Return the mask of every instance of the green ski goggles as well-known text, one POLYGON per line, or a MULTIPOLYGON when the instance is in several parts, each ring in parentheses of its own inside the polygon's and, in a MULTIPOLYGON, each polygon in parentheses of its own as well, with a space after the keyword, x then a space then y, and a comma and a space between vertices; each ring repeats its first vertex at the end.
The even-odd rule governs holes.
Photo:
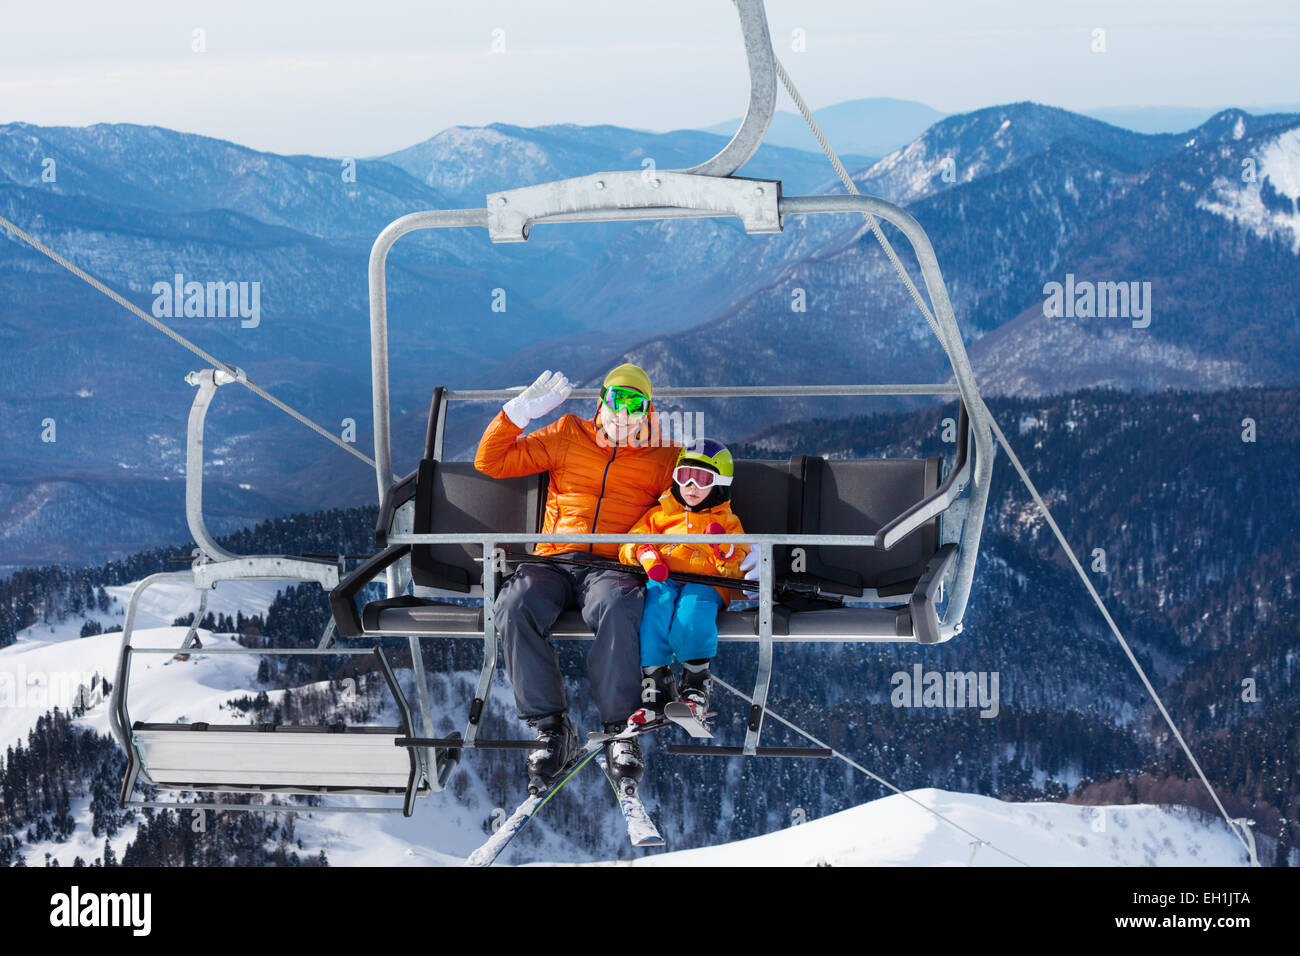
POLYGON ((624 412, 631 417, 642 417, 648 412, 649 400, 645 394, 633 388, 618 386, 611 386, 603 392, 602 403, 613 412, 624 412))

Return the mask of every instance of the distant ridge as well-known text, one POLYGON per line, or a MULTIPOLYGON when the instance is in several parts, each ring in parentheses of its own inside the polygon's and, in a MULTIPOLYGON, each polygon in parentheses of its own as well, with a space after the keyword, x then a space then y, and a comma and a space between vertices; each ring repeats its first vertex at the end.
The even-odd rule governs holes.
MULTIPOLYGON (((837 151, 879 157, 887 154, 910 142, 947 114, 915 101, 878 97, 852 100, 813 111, 813 115, 837 151)), ((780 110, 774 116, 765 140, 769 144, 820 152, 820 147, 799 113, 780 110)), ((730 136, 739 127, 739 117, 706 127, 705 131, 730 136)))

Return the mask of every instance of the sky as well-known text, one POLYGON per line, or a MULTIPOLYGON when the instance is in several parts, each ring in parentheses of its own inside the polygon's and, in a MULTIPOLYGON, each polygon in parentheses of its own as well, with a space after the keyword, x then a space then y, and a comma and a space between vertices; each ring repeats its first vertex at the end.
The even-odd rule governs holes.
MULTIPOLYGON (((729 0, 661 0, 649 4, 602 0, 225 0, 203 3, 182 0, 0 0, 0 121, 79 126, 102 122, 155 124, 278 152, 353 157, 377 156, 419 142, 452 125, 602 123, 659 131, 707 126, 743 114, 748 86, 736 14, 729 0)), ((1264 107, 1300 101, 1296 55, 1300 39, 1300 4, 1293 0, 1179 0, 902 0, 892 3, 840 0, 768 0, 767 11, 777 55, 814 109, 857 98, 883 96, 916 100, 948 113, 1026 99, 1076 110, 1116 106, 1264 107), (1102 30, 1105 51, 1094 50, 1102 30)), ((782 91, 778 108, 792 108, 782 91)))

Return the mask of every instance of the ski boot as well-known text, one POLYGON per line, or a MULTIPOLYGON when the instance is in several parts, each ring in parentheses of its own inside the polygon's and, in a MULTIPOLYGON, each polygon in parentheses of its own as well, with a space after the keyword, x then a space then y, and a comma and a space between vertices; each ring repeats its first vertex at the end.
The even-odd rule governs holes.
POLYGON ((573 723, 564 713, 532 719, 528 724, 537 731, 536 741, 547 746, 529 751, 527 761, 530 795, 544 793, 554 783, 555 779, 581 748, 581 743, 573 723))
POLYGON ((642 700, 644 706, 633 712, 628 721, 628 725, 637 726, 648 724, 662 717, 664 705, 676 699, 677 695, 676 683, 671 668, 666 666, 643 667, 642 700))
MULTIPOLYGON (((644 758, 637 737, 626 737, 608 741, 604 745, 604 756, 608 772, 619 793, 633 797, 644 774, 644 758)), ((606 723, 603 730, 608 733, 619 733, 625 729, 625 725, 618 723, 606 723)))
POLYGON ((703 723, 709 714, 708 710, 712 686, 712 679, 710 673, 710 659, 684 661, 679 700, 689 706, 696 717, 703 723))

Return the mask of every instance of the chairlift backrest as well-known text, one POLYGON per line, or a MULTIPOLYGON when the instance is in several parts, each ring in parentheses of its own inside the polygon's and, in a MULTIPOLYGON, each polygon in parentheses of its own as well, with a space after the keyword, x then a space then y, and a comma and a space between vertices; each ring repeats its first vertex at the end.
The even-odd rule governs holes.
MULTIPOLYGON (((802 511, 799 533, 874 534, 887 522, 939 487, 943 466, 942 458, 828 460, 808 455, 799 462, 802 511)), ((823 589, 850 596, 863 596, 864 589, 882 597, 909 595, 925 566, 939 548, 939 517, 935 517, 888 550, 881 548, 807 548, 807 577, 819 581, 823 589)))
MULTIPOLYGON (((732 506, 749 533, 840 534, 874 534, 882 524, 936 489, 942 472, 942 458, 827 460, 814 456, 796 456, 788 460, 737 460, 732 506)), ((414 476, 415 533, 540 532, 544 512, 546 475, 497 480, 477 471, 471 462, 444 462, 424 459, 414 476)), ((796 563, 788 546, 774 549, 778 577, 817 585, 825 591, 860 598, 866 589, 884 597, 909 595, 924 566, 939 548, 938 518, 932 519, 889 551, 882 548, 807 548, 796 563)), ((413 545, 412 580, 418 586, 469 594, 481 581, 481 555, 477 545, 413 545)))
MULTIPOLYGON (((447 462, 424 459, 417 470, 413 529, 416 533, 539 532, 545 499, 546 475, 538 475, 508 479, 493 479, 476 470, 472 462, 447 462)), ((466 593, 481 581, 480 549, 473 545, 413 545, 411 561, 412 581, 419 586, 466 593)))

